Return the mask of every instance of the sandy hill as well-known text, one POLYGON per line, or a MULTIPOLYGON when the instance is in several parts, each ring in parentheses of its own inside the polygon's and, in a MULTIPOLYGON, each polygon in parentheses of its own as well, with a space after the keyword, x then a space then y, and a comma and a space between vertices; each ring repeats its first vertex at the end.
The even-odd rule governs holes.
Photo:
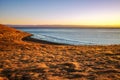
POLYGON ((0 23, 0 40, 5 42, 16 41, 21 41, 21 39, 27 36, 31 35, 31 34, 17 30, 13 28, 5 26, 6 25, 1 25, 0 23))

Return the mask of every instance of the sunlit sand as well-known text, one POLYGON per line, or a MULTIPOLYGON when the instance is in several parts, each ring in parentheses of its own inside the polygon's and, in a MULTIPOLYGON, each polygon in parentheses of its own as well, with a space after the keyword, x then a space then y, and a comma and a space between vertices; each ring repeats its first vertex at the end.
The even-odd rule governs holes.
POLYGON ((82 45, 76 46, 62 44, 58 44, 39 40, 31 38, 30 39, 31 34, 26 32, 24 32, 2 25, 0 25, 0 80, 119 80, 120 78, 120 45, 111 45, 107 46, 93 45, 86 46, 82 45))

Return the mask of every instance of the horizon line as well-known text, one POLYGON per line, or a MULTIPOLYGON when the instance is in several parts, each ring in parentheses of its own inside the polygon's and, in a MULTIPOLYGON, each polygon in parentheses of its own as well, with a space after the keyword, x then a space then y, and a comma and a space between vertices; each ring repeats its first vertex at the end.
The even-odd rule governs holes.
POLYGON ((40 26, 38 27, 74 27, 78 28, 76 27, 81 28, 120 28, 120 25, 71 25, 57 24, 2 24, 5 25, 12 26, 23 27, 21 26, 25 27, 29 26, 32 27, 36 26, 36 27, 40 26))

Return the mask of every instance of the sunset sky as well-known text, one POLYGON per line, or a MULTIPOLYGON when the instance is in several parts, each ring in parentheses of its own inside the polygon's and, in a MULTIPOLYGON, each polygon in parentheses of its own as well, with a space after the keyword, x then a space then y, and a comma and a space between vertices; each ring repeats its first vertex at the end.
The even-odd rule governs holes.
POLYGON ((107 25, 116 26, 120 26, 120 0, 0 0, 0 23, 3 24, 9 24, 26 25, 100 25, 102 26, 107 25))

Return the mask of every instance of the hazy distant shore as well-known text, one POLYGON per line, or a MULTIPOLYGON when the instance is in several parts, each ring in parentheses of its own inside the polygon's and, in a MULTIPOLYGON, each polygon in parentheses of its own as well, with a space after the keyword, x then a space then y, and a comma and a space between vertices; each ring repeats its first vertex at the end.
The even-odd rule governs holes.
POLYGON ((111 45, 107 46, 93 45, 86 46, 82 45, 76 46, 61 44, 44 41, 32 38, 29 36, 33 36, 30 33, 24 32, 2 25, 0 25, 0 80, 119 80, 120 78, 120 45, 111 45))
POLYGON ((120 27, 119 26, 115 27, 117 26, 99 26, 95 25, 97 26, 93 25, 7 25, 15 28, 84 28, 82 29, 86 28, 99 29, 110 29, 108 28, 113 29, 120 29, 120 27))

